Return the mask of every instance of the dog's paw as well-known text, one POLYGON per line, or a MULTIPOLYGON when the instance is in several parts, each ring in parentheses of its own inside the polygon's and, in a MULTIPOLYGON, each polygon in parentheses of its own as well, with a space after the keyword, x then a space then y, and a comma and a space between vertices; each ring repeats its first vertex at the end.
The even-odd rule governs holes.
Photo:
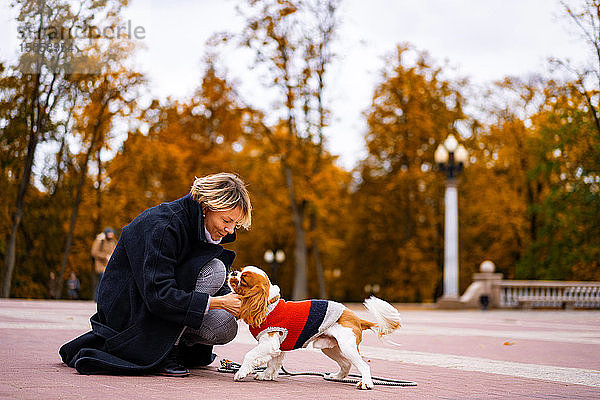
POLYGON ((347 376, 347 374, 342 374, 338 372, 336 373, 326 373, 324 376, 325 379, 329 379, 340 380, 345 379, 347 376))
POLYGON ((259 380, 266 381, 271 380, 275 380, 275 375, 277 375, 266 371, 262 371, 255 374, 254 379, 259 380))
POLYGON ((240 381, 244 379, 247 375, 248 374, 240 370, 239 370, 235 373, 234 377, 234 381, 240 381))
POLYGON ((361 381, 357 383, 356 387, 361 390, 368 390, 373 389, 374 385, 372 381, 364 382, 366 381, 361 381))

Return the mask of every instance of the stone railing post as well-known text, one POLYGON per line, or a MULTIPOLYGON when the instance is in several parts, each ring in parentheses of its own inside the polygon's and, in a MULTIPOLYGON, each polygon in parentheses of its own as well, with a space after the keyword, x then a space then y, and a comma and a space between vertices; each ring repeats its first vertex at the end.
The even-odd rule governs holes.
POLYGON ((496 284, 503 280, 503 274, 499 273, 494 273, 495 269, 494 263, 490 261, 483 261, 480 266, 480 272, 473 274, 473 283, 467 289, 464 294, 460 299, 460 303, 465 307, 470 308, 496 308, 500 306, 501 288, 496 284), (487 298, 487 302, 481 302, 487 298), (485 298, 481 296, 486 296, 485 298))
POLYGON ((495 308, 499 307, 500 303, 501 291, 500 286, 493 284, 503 280, 503 274, 499 273, 495 273, 495 264, 491 261, 483 261, 480 266, 480 273, 473 273, 473 282, 481 282, 483 287, 483 291, 482 295, 486 295, 489 296, 489 308, 495 308))

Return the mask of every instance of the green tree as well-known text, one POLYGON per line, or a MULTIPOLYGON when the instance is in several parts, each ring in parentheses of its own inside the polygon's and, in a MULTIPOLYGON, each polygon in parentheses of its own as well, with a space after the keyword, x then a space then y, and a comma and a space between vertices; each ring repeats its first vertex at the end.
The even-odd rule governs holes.
POLYGON ((543 217, 536 240, 529 246, 519 267, 524 270, 526 277, 542 279, 595 280, 600 279, 599 267, 600 245, 600 166, 600 136, 595 127, 594 114, 589 112, 587 101, 576 88, 577 83, 566 84, 551 82, 546 89, 547 100, 533 120, 540 134, 538 151, 542 161, 529 172, 534 176, 547 176, 549 183, 549 194, 536 206, 543 217))
POLYGON ((582 65, 575 65, 567 60, 552 59, 553 66, 567 75, 561 80, 550 81, 545 89, 545 100, 533 122, 540 136, 539 155, 541 162, 530 171, 530 175, 549 177, 549 193, 536 208, 543 217, 536 240, 529 246, 519 267, 529 277, 553 279, 600 280, 600 226, 599 222, 600 208, 600 107, 599 89, 600 85, 600 2, 595 0, 562 2, 567 18, 573 25, 582 41, 589 47, 590 59, 582 65))

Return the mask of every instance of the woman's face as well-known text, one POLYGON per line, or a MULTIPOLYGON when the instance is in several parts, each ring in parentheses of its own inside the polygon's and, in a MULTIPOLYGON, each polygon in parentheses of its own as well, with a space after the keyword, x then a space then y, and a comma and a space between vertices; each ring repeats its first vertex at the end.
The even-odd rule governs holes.
POLYGON ((218 241, 228 234, 234 233, 237 223, 242 219, 242 210, 240 206, 235 207, 237 208, 225 211, 212 211, 208 208, 204 208, 204 224, 211 237, 214 241, 218 241))

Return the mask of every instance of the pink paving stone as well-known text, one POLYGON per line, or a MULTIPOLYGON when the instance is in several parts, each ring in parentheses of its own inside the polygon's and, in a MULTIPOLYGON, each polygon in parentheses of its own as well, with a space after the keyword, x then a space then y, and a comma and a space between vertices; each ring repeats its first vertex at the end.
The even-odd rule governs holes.
MULTIPOLYGON (((594 369, 600 370, 600 357, 596 358, 589 357, 590 352, 599 351, 598 345, 588 344, 558 343, 549 343, 545 341, 538 341, 507 338, 473 337, 447 337, 443 336, 437 337, 428 336, 422 337, 397 335, 393 339, 395 343, 401 344, 398 348, 382 342, 381 346, 397 349, 459 355, 474 357, 491 358, 497 360, 548 365, 563 367, 594 369)), ((364 340, 365 344, 377 344, 370 341, 364 340)))
MULTIPOLYGON (((216 365, 194 370, 189 378, 98 376, 83 376, 63 364, 58 355, 60 345, 87 330, 87 319, 94 311, 95 305, 89 302, 0 300, 0 399, 186 399, 220 398, 253 399, 491 399, 600 399, 600 372, 597 367, 600 350, 600 313, 568 312, 562 314, 538 312, 513 312, 507 321, 506 312, 465 313, 418 310, 401 310, 406 327, 418 325, 426 330, 427 324, 449 329, 464 327, 480 329, 491 334, 495 331, 514 330, 525 324, 527 331, 539 329, 552 333, 555 325, 571 324, 569 329, 578 334, 577 326, 584 327, 592 343, 585 344, 556 341, 516 340, 513 346, 503 346, 501 337, 397 333, 392 338, 399 346, 378 342, 372 333, 365 334, 364 349, 383 348, 391 353, 397 350, 435 354, 440 357, 452 355, 562 367, 596 370, 599 380, 585 386, 560 382, 410 363, 365 357, 374 375, 416 381, 417 387, 393 387, 377 386, 371 391, 358 391, 352 385, 330 382, 311 376, 280 376, 276 382, 261 382, 248 378, 242 382, 234 382, 232 375, 216 372, 216 365)), ((318 352, 302 350, 289 353, 283 366, 290 371, 310 371, 329 372, 336 369, 336 364, 318 352)), ((235 341, 227 345, 216 347, 217 356, 239 361, 252 346, 243 327, 235 341)))

